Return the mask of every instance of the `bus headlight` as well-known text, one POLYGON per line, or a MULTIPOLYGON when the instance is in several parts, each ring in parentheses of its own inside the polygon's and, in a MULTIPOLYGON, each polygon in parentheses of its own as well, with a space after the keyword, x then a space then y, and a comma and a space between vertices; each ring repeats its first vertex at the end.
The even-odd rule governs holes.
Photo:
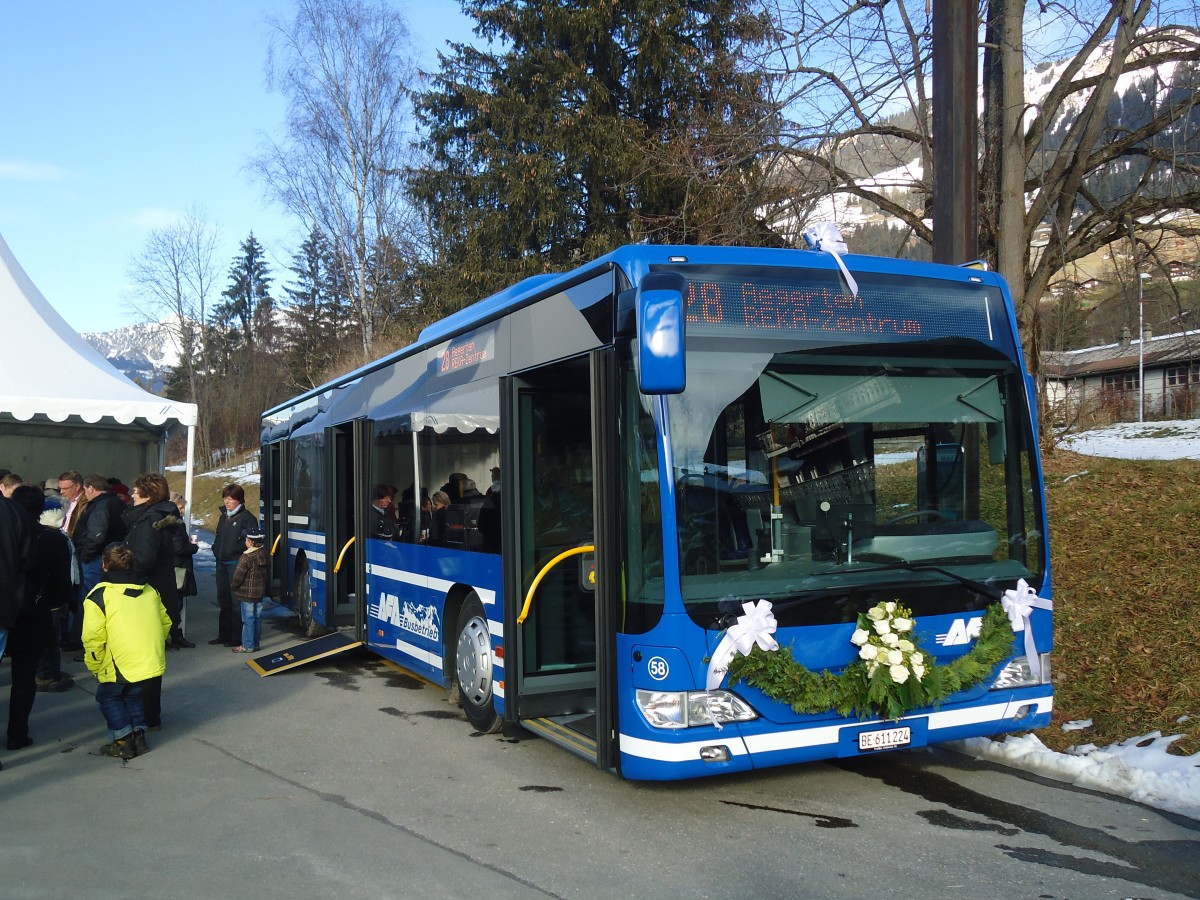
POLYGON ((1027 656, 1018 656, 1003 667, 991 687, 992 690, 1004 690, 1050 683, 1050 654, 1039 654, 1041 666, 1041 678, 1035 678, 1032 674, 1027 656))
POLYGON ((642 714, 650 725, 657 728, 678 729, 753 720, 758 715, 747 703, 733 693, 724 690, 680 692, 659 691, 638 689, 636 693, 636 703, 642 714))

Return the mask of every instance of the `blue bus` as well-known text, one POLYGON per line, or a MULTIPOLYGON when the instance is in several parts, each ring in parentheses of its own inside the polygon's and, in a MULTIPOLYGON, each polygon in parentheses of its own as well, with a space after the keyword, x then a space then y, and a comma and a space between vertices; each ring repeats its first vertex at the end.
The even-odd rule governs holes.
POLYGON ((337 632, 452 694, 477 732, 535 733, 627 779, 684 779, 1044 727, 1052 716, 1049 554, 1033 385, 1025 370, 1011 296, 1001 278, 985 270, 808 250, 629 245, 569 272, 531 278, 432 324, 410 346, 267 411, 262 418, 262 501, 272 552, 273 592, 312 633, 337 632))

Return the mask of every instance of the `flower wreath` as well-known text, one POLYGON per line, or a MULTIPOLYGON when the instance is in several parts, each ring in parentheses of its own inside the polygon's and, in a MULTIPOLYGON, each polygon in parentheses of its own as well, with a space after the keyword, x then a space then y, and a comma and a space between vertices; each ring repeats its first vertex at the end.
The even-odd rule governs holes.
POLYGON ((746 614, 724 636, 709 665, 709 688, 717 685, 727 670, 731 687, 742 681, 803 714, 836 710, 839 714, 898 719, 914 708, 939 705, 946 697, 984 681, 1013 650, 1014 632, 1025 631, 1025 648, 1035 677, 1041 674, 1028 620, 1032 608, 1052 609, 1051 601, 1041 599, 1023 580, 985 611, 978 639, 968 653, 940 666, 920 650, 911 611, 895 601, 882 602, 861 615, 850 641, 859 647, 858 658, 837 675, 829 671, 814 672, 795 661, 789 648, 780 648, 772 636, 776 624, 768 601, 742 604, 746 614))

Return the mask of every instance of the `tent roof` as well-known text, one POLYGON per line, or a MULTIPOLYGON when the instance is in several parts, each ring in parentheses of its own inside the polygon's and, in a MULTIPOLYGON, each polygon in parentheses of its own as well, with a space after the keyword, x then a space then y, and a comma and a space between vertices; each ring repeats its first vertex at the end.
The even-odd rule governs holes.
POLYGON ((188 426, 196 425, 197 405, 166 399, 145 391, 113 367, 62 318, 28 277, 0 234, 0 308, 4 313, 5 350, 0 354, 0 413, 25 421, 41 415, 60 423, 75 415, 87 423, 109 422, 154 426, 158 430, 176 423, 188 426))

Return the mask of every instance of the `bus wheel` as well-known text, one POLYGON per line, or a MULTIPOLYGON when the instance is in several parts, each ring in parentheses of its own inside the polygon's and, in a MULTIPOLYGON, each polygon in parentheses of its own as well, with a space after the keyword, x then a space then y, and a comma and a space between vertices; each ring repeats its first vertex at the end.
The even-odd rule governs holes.
POLYGON ((460 703, 468 720, 477 731, 484 733, 494 733, 500 729, 501 721, 494 708, 492 651, 490 630, 482 604, 476 595, 472 595, 465 603, 459 615, 456 651, 456 677, 460 703))
POLYGON ((295 578, 295 609, 299 625, 307 637, 313 625, 311 600, 312 596, 311 576, 306 559, 302 559, 298 562, 295 578))

